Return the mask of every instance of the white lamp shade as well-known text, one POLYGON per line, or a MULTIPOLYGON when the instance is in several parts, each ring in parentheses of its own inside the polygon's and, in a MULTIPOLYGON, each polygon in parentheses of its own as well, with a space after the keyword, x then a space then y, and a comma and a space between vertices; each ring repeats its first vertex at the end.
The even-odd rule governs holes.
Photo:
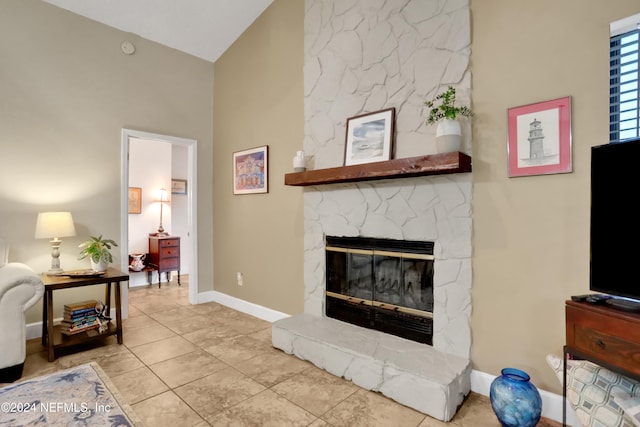
POLYGON ((167 190, 164 188, 160 188, 157 193, 157 200, 155 201, 162 202, 169 202, 169 199, 167 190))
POLYGON ((57 238, 71 236, 75 236, 76 233, 71 213, 69 212, 46 212, 38 214, 35 235, 35 239, 46 238, 57 238))

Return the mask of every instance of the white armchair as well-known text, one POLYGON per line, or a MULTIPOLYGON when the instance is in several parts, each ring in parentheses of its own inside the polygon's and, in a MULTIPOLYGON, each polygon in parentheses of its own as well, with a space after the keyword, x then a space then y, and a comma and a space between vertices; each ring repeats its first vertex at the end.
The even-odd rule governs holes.
POLYGON ((31 268, 24 264, 15 262, 8 263, 8 249, 6 243, 0 238, 0 350, 0 383, 15 381, 21 377, 26 355, 25 311, 41 299, 44 293, 44 285, 40 277, 31 268))

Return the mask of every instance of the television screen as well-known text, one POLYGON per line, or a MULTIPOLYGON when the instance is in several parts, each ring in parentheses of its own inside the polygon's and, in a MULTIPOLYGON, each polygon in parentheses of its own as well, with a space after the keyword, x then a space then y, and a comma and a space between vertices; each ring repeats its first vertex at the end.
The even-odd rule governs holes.
POLYGON ((640 300, 640 278, 637 273, 640 262, 640 215, 637 209, 640 193, 640 138, 626 142, 606 144, 592 147, 591 152, 591 207, 590 230, 590 290, 616 296, 640 300))

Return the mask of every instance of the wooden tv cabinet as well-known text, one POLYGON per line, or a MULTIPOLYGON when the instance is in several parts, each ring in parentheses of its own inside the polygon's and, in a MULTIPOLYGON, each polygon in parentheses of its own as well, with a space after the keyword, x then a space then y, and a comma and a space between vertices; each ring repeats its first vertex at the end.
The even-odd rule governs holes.
POLYGON ((605 304, 600 305, 583 302, 566 301, 566 345, 570 354, 589 360, 599 365, 632 377, 640 378, 640 314, 627 312, 613 308, 605 304))
POLYGON ((566 368, 568 356, 590 361, 612 371, 640 380, 640 313, 632 313, 613 308, 606 304, 595 304, 568 300, 565 305, 566 323, 566 344, 564 348, 563 399, 563 426, 566 419, 566 385, 567 373, 566 368))

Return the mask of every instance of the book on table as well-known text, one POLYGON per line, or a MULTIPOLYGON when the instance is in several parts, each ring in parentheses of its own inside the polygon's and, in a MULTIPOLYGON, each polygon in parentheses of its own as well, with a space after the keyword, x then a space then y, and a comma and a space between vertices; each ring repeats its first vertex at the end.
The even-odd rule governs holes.
POLYGON ((95 307, 90 309, 83 309, 78 311, 70 312, 65 311, 63 314, 63 319, 71 321, 84 318, 88 316, 96 316, 97 314, 95 307))
POLYGON ((96 311, 97 300, 90 300, 71 304, 64 304, 64 317, 68 320, 86 315, 95 315, 96 311))
POLYGON ((88 314, 79 317, 69 318, 63 318, 61 323, 64 325, 76 326, 80 326, 89 323, 95 322, 99 318, 98 314, 94 312, 93 314, 86 313, 88 314))
POLYGON ((72 322, 64 321, 61 322, 61 332, 66 335, 72 335, 81 332, 97 328, 100 326, 100 323, 96 316, 92 319, 87 319, 83 321, 72 322))
POLYGON ((71 330, 67 330, 61 329, 61 333, 68 336, 74 335, 79 333, 88 331, 99 328, 99 324, 97 324, 90 326, 81 328, 81 329, 71 330))
POLYGON ((88 300, 64 305, 65 312, 73 313, 81 310, 88 309, 95 309, 96 305, 98 301, 94 299, 90 300, 88 300))
POLYGON ((100 323, 98 318, 98 314, 96 310, 97 300, 91 299, 93 300, 88 300, 64 305, 63 319, 60 325, 61 332, 66 335, 71 335, 100 327, 100 323))

